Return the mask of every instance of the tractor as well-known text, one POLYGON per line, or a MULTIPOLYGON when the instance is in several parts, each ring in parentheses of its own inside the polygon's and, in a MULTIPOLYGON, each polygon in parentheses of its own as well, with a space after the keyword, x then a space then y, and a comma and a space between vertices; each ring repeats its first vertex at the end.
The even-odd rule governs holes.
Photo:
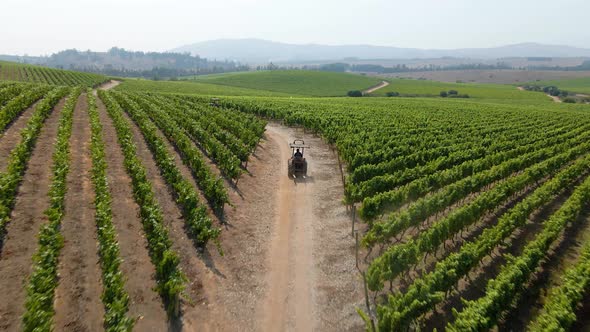
POLYGON ((288 173, 289 177, 296 178, 298 174, 305 178, 307 175, 307 169, 308 165, 306 160, 304 157, 304 153, 305 149, 311 147, 305 144, 304 140, 300 139, 294 139, 293 143, 289 143, 289 146, 292 150, 292 155, 288 162, 288 173))

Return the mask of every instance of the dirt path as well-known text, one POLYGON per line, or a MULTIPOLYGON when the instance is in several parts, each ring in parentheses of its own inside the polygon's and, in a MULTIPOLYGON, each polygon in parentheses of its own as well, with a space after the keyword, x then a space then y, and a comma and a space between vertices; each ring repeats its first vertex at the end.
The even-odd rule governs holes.
POLYGON ((58 268, 59 282, 55 294, 55 325, 58 330, 93 331, 101 329, 103 323, 104 311, 100 297, 103 289, 101 280, 95 219, 94 196, 90 174, 92 163, 90 156, 90 124, 87 109, 87 95, 82 93, 77 102, 73 116, 72 135, 70 141, 70 170, 67 176, 67 192, 65 196, 65 209, 61 229, 64 240, 64 246, 61 251, 58 268))
POLYGON ((97 87, 97 89, 105 90, 109 90, 121 84, 121 81, 114 80, 110 80, 110 81, 104 83, 97 87))
MULTIPOLYGON (((186 271, 194 289, 197 301, 194 306, 183 305, 182 330, 221 331, 242 331, 358 331, 364 327, 354 308, 362 306, 362 285, 354 266, 354 242, 350 235, 350 220, 345 208, 340 202, 343 192, 337 157, 321 139, 297 130, 269 123, 266 134, 249 163, 249 173, 243 175, 239 182, 239 190, 230 190, 230 198, 234 207, 226 207, 225 218, 221 240, 225 255, 221 258, 212 245, 189 265, 195 272, 186 271), (303 138, 313 147, 306 156, 311 164, 308 180, 295 182, 286 176, 286 163, 290 153, 286 143, 297 137, 303 138)), ((178 221, 170 224, 173 242, 184 241, 182 230, 176 230, 178 221)), ((177 250, 192 255, 186 245, 181 244, 177 250)))
POLYGON ((363 94, 369 94, 380 89, 385 87, 389 85, 389 82, 385 81, 380 82, 382 83, 377 84, 377 85, 363 91, 363 94))
POLYGON ((546 95, 554 101, 554 102, 558 103, 562 103, 562 101, 559 97, 555 96, 553 96, 548 94, 546 95))
POLYGON ((272 124, 267 127, 267 136, 280 152, 281 161, 275 163, 280 166, 276 202, 276 210, 268 257, 267 292, 260 309, 261 323, 258 328, 267 331, 289 330, 294 331, 337 331, 361 329, 360 320, 353 308, 362 304, 361 285, 354 266, 354 242, 349 234, 350 220, 343 205, 341 205, 342 187, 338 163, 335 155, 321 139, 307 135, 300 131, 272 124), (303 138, 311 147, 306 154, 310 170, 307 179, 292 180, 286 176, 287 161, 291 152, 287 144, 295 138, 303 138))
MULTIPOLYGON (((559 97, 550 95, 551 94, 546 94, 547 97, 551 98, 554 102, 558 103, 562 103, 562 101, 559 97)), ((517 89, 521 91, 526 91, 523 86, 518 86, 517 89)))
POLYGON ((21 137, 20 133, 26 126, 28 121, 31 117, 34 111, 35 107, 39 102, 37 102, 23 112, 7 129, 3 134, 0 134, 0 172, 5 172, 7 165, 10 153, 15 146, 21 141, 21 137))
POLYGON ((43 214, 49 205, 48 192, 51 173, 51 162, 47 162, 54 150, 54 138, 56 137, 60 114, 64 104, 64 98, 56 106, 42 128, 35 147, 27 166, 22 183, 19 188, 10 223, 7 227, 7 234, 3 246, 0 250, 0 288, 2 292, 2 301, 0 301, 0 331, 20 331, 21 317, 24 312, 25 288, 27 279, 31 271, 32 257, 38 246, 37 235, 41 225, 47 223, 47 217, 43 214))
POLYGON ((124 169, 124 158, 118 143, 115 129, 111 119, 107 114, 103 103, 97 99, 100 120, 103 126, 103 137, 105 144, 105 156, 107 163, 107 177, 111 194, 113 198, 112 204, 113 222, 119 241, 120 254, 122 261, 120 267, 126 279, 125 287, 130 297, 129 316, 139 318, 134 328, 139 331, 166 331, 166 313, 160 297, 154 290, 156 286, 155 277, 155 270, 148 253, 146 241, 141 222, 138 216, 139 209, 133 198, 131 180, 124 169))

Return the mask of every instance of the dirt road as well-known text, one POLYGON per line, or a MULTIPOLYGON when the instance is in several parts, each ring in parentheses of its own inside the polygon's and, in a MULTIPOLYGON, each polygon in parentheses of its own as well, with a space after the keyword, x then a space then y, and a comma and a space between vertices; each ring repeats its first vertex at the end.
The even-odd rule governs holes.
MULTIPOLYGON (((554 102, 558 103, 562 103, 562 101, 559 97, 550 95, 551 94, 546 94, 547 97, 551 98, 554 102)), ((526 91, 523 86, 518 86, 517 89, 521 91, 526 91)))
POLYGON ((210 248, 211 259, 206 272, 202 274, 204 296, 193 309, 187 308, 183 325, 196 327, 203 331, 359 331, 364 327, 354 308, 363 306, 362 284, 355 268, 354 241, 350 235, 350 217, 341 202, 343 190, 337 156, 321 139, 302 130, 271 123, 267 127, 265 136, 248 165, 249 174, 244 174, 239 182, 239 190, 229 192, 234 208, 226 207, 225 226, 220 239, 226 255, 221 257, 210 248), (287 161, 291 153, 287 143, 296 138, 303 138, 312 148, 304 153, 310 165, 307 179, 294 181, 287 176, 287 161))
POLYGON ((363 91, 363 94, 369 94, 373 92, 389 85, 389 82, 385 81, 383 81, 377 85, 372 87, 368 89, 363 91))
POLYGON ((113 88, 120 84, 122 82, 120 81, 115 80, 111 80, 109 81, 104 83, 99 86, 98 85, 98 89, 104 90, 108 90, 113 88))
POLYGON ((287 330, 298 331, 339 331, 359 328, 354 306, 361 306, 361 284, 354 269, 354 242, 349 234, 350 218, 341 202, 342 190, 339 167, 335 153, 320 139, 296 130, 273 124, 267 127, 267 137, 277 145, 281 155, 279 177, 277 184, 276 211, 268 256, 267 290, 264 301, 260 307, 260 330, 271 331, 287 330), (311 145, 305 156, 309 164, 309 173, 306 179, 291 179, 286 175, 287 161, 291 153, 287 143, 296 138, 304 138, 306 143, 311 145))

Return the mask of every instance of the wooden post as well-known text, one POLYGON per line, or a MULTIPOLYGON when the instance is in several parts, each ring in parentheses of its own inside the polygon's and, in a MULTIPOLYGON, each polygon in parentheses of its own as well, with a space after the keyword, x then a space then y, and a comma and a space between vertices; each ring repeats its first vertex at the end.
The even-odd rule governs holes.
POLYGON ((371 310, 368 294, 368 289, 365 272, 360 273, 362 274, 364 286, 365 302, 367 309, 368 315, 371 322, 371 325, 372 331, 376 331, 375 322, 374 324, 373 316, 371 310))
POLYGON ((356 232, 355 235, 355 242, 356 260, 356 266, 360 273, 360 271, 361 271, 359 267, 359 247, 358 232, 356 232))
POLYGON ((339 167, 341 174, 341 178, 344 189, 346 190, 345 183, 345 177, 343 171, 342 163, 340 158, 339 155, 338 151, 336 149, 336 154, 338 159, 339 167))
POLYGON ((354 236, 355 230, 356 212, 356 207, 353 203, 352 208, 352 227, 351 236, 355 237, 354 236))

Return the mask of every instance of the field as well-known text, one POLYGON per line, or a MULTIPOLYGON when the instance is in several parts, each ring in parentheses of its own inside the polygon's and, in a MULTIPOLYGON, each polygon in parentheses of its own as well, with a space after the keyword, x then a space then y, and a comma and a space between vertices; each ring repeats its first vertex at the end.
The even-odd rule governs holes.
POLYGON ((557 80, 553 80, 539 81, 529 82, 529 84, 532 84, 544 86, 556 86, 561 89, 572 92, 583 94, 590 94, 590 77, 585 78, 567 79, 557 80))
MULTIPOLYGON (((135 80, 93 86, 91 80, 65 85, 72 72, 55 70, 47 83, 0 81, 0 287, 9 301, 0 301, 0 330, 219 331, 247 330, 388 331, 584 330, 588 328, 590 280, 590 129, 589 105, 552 104, 543 94, 519 91, 512 86, 452 84, 397 79, 374 94, 394 91, 424 95, 454 88, 472 98, 300 97, 311 92, 301 87, 311 73, 278 72, 296 77, 279 84, 281 92, 268 90, 268 73, 239 74, 214 76, 194 82, 158 82, 135 80), (287 143, 304 138, 309 169, 307 176, 287 177, 287 162, 292 153, 287 143), (218 105, 211 105, 211 95, 219 96, 218 105)), ((342 82, 326 85, 325 76, 306 85, 328 95, 351 84, 347 75, 331 77, 342 82)), ((37 81, 27 74, 22 79, 37 81)))
POLYGON ((378 75, 387 78, 402 78, 425 79, 435 81, 455 83, 459 81, 467 83, 485 83, 508 84, 523 84, 523 82, 585 78, 590 77, 590 71, 566 71, 548 70, 544 71, 526 70, 446 70, 442 71, 430 71, 403 73, 398 73, 383 75, 378 75))
POLYGON ((509 85, 491 84, 457 83, 448 83, 422 80, 404 79, 392 79, 387 87, 378 90, 372 95, 383 96, 388 92, 399 92, 402 96, 406 95, 411 96, 439 97, 441 91, 457 90, 459 94, 467 94, 470 98, 487 99, 501 101, 511 101, 533 103, 541 101, 550 102, 549 98, 540 93, 525 91, 520 91, 509 85))
POLYGON ((22 81, 49 84, 73 86, 80 85, 91 87, 96 86, 108 80, 105 76, 94 74, 61 70, 23 64, 19 64, 10 62, 0 61, 0 80, 5 80, 22 81))
POLYGON ((164 81, 160 82, 147 80, 127 79, 121 83, 121 87, 118 89, 132 92, 151 91, 161 93, 170 93, 193 94, 219 96, 292 96, 293 94, 261 90, 249 88, 244 88, 205 83, 193 81, 164 81))
POLYGON ((382 81, 377 78, 363 76, 350 74, 296 70, 288 71, 279 70, 275 71, 268 71, 215 75, 199 76, 198 81, 213 84, 277 92, 296 95, 307 96, 345 96, 348 91, 353 90, 364 90, 378 84, 382 81))

